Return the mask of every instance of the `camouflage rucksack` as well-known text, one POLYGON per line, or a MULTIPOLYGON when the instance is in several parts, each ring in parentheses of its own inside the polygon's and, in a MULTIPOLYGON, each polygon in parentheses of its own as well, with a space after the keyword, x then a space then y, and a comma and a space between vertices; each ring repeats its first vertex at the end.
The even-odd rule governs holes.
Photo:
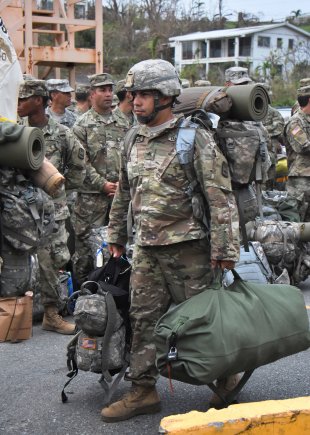
POLYGON ((123 376, 129 364, 129 343, 130 339, 129 306, 129 279, 131 266, 127 259, 122 257, 118 259, 111 257, 105 266, 94 271, 93 276, 98 280, 94 281, 87 281, 81 286, 81 290, 73 294, 71 299, 77 296, 73 315, 77 326, 80 330, 67 346, 68 352, 67 366, 70 372, 67 376, 71 379, 65 384, 62 394, 62 401, 66 403, 67 397, 64 390, 69 383, 78 373, 78 369, 102 374, 99 381, 105 392, 106 403, 110 400, 119 382, 123 376))
POLYGON ((270 265, 274 272, 278 275, 286 268, 292 281, 296 284, 303 281, 309 276, 310 268, 310 248, 309 244, 310 234, 310 224, 304 223, 269 220, 262 221, 258 220, 246 224, 248 239, 260 242, 270 265))
POLYGON ((216 140, 220 148, 227 159, 230 170, 231 178, 233 186, 245 185, 255 181, 263 182, 267 180, 267 174, 270 164, 267 145, 268 141, 268 135, 262 127, 261 123, 257 123, 252 121, 243 121, 225 120, 219 122, 216 131, 216 140))
POLYGON ((44 243, 46 238, 51 234, 54 226, 54 206, 53 202, 45 192, 34 186, 18 169, 2 167, 0 171, 1 180, 0 193, 1 220, 3 236, 7 243, 12 246, 15 250, 31 253, 35 251, 37 247, 44 243))

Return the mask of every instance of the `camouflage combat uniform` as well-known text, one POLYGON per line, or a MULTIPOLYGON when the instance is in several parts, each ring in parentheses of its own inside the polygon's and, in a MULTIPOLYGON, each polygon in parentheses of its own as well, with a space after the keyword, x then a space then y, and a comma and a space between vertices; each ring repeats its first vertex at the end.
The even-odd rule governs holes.
POLYGON ((118 182, 120 164, 119 149, 120 143, 128 129, 128 124, 118 118, 112 113, 105 115, 101 115, 92 108, 78 119, 73 128, 73 132, 83 145, 86 151, 86 176, 83 184, 79 189, 78 195, 75 208, 75 218, 76 244, 75 263, 77 278, 82 281, 94 267, 93 261, 88 243, 88 239, 91 229, 103 226, 107 223, 108 215, 112 200, 103 192, 103 186, 106 181, 113 182, 118 182))
POLYGON ((60 305, 60 293, 61 289, 59 279, 59 270, 67 264, 70 259, 70 255, 67 244, 68 234, 67 234, 65 222, 70 215, 66 200, 66 194, 65 190, 76 189, 82 184, 85 176, 85 151, 83 147, 68 128, 56 122, 53 118, 49 117, 48 124, 42 128, 46 146, 46 157, 66 178, 65 186, 59 196, 53 199, 55 207, 55 227, 53 231, 51 243, 37 250, 40 270, 40 284, 42 303, 44 305, 60 305))
POLYGON ((275 179, 276 173, 276 168, 277 154, 281 143, 280 139, 283 133, 284 125, 284 120, 282 116, 279 111, 269 105, 267 115, 263 122, 264 127, 266 128, 270 138, 270 141, 268 141, 268 150, 271 162, 271 166, 268 172, 268 176, 269 182, 267 182, 267 190, 272 190, 275 179))
POLYGON ((131 114, 127 115, 121 111, 121 110, 117 105, 114 110, 113 108, 113 113, 118 123, 122 123, 126 124, 128 129, 134 125, 136 123, 135 120, 134 114, 131 112, 131 114))
POLYGON ((210 133, 201 129, 196 131, 194 165, 196 174, 204 193, 208 200, 211 222, 210 233, 202 222, 193 215, 192 199, 185 193, 190 184, 176 154, 176 135, 180 118, 174 117, 171 122, 153 131, 144 125, 139 127, 132 149, 126 142, 122 150, 122 163, 119 186, 116 192, 110 214, 108 243, 125 246, 127 241, 127 216, 130 200, 136 233, 131 280, 132 289, 130 314, 133 328, 130 368, 127 379, 144 386, 154 385, 158 376, 155 364, 155 347, 152 336, 155 323, 167 310, 171 302, 179 303, 206 289, 213 277, 210 267, 210 259, 238 261, 239 252, 238 216, 234 198, 231 189, 231 183, 227 162, 217 147, 210 133))
POLYGON ((287 190, 290 195, 298 200, 300 207, 299 211, 301 216, 301 221, 310 222, 310 115, 304 113, 300 108, 292 117, 291 117, 286 126, 286 144, 288 159, 289 172, 287 184, 287 190))
POLYGON ((77 118, 76 114, 72 111, 66 108, 64 113, 61 115, 56 114, 48 107, 46 110, 46 114, 53 118, 59 123, 69 128, 71 128, 75 122, 77 118))
MULTIPOLYGON (((64 109, 64 113, 61 115, 53 112, 50 107, 46 107, 46 114, 55 119, 55 121, 69 128, 71 128, 76 121, 76 117, 75 113, 67 108, 64 109)), ((50 93, 54 91, 65 93, 70 93, 75 90, 70 86, 68 79, 48 79, 46 83, 47 88, 50 93)))

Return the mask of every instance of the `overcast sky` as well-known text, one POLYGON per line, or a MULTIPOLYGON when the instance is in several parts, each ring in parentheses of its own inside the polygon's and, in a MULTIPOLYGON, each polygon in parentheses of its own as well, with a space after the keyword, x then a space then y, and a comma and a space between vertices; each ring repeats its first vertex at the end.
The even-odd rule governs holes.
MULTIPOLYGON (((261 21, 274 19, 272 20, 281 21, 286 19, 284 18, 290 15, 292 10, 301 10, 302 14, 310 13, 310 0, 298 0, 294 1, 290 0, 222 0, 222 14, 232 19, 236 18, 238 12, 243 12, 250 13, 257 16, 261 21), (234 14, 229 17, 228 14, 234 14)), ((213 15, 218 13, 218 8, 219 0, 181 0, 185 4, 187 8, 198 3, 196 2, 205 3, 205 10, 209 18, 213 18, 213 15)))

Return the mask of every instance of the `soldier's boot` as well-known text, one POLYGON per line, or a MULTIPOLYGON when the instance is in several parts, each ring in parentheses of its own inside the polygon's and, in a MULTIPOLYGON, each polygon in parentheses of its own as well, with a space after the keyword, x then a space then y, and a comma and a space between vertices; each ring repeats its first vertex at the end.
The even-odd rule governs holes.
MULTIPOLYGON (((225 399, 230 392, 237 386, 241 378, 239 374, 235 374, 223 379, 219 380, 216 381, 216 385, 218 389, 221 396, 225 399)), ((220 409, 226 406, 225 405, 220 397, 215 393, 214 393, 211 398, 209 404, 210 408, 213 408, 220 409)))
POLYGON ((155 386, 147 387, 145 386, 133 385, 128 393, 125 394, 122 399, 102 409, 101 414, 103 420, 107 422, 116 422, 129 419, 137 415, 157 413, 161 410, 160 399, 155 386))
POLYGON ((44 307, 44 314, 42 326, 42 330, 53 331, 62 334, 68 335, 72 335, 76 333, 76 328, 75 324, 72 324, 64 320, 61 315, 59 315, 57 307, 53 305, 49 305, 44 307))

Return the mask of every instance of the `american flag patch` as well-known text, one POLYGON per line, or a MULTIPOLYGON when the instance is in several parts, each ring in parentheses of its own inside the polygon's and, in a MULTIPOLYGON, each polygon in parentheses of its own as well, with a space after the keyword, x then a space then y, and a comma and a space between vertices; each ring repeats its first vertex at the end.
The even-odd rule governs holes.
POLYGON ((301 128, 298 126, 296 126, 292 131, 292 135, 294 135, 295 136, 300 130, 301 132, 301 128))
POLYGON ((82 338, 81 346, 83 349, 96 350, 96 339, 90 338, 82 338))

